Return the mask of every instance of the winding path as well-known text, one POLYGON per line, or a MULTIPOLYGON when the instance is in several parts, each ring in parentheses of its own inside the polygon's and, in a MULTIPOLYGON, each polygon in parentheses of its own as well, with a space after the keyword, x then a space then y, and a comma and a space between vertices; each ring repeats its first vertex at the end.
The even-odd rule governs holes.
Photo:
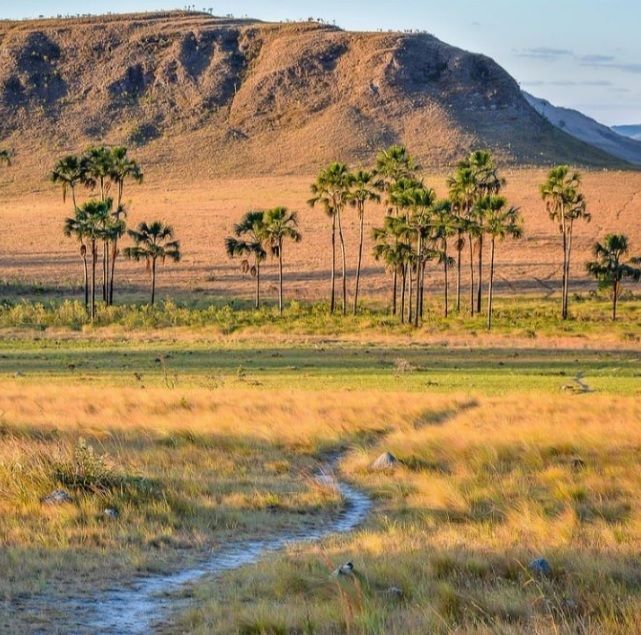
POLYGON ((74 602, 69 608, 78 632, 89 632, 116 635, 140 635, 152 632, 154 626, 170 613, 177 603, 170 595, 189 583, 195 582, 206 576, 220 573, 254 563, 265 554, 279 550, 296 543, 317 541, 332 534, 349 532, 362 523, 371 509, 372 502, 365 494, 335 479, 329 466, 319 474, 318 479, 335 486, 343 495, 345 502, 343 509, 335 519, 315 528, 302 528, 271 539, 239 541, 228 545, 197 565, 171 574, 140 577, 125 588, 109 590, 97 596, 74 602))

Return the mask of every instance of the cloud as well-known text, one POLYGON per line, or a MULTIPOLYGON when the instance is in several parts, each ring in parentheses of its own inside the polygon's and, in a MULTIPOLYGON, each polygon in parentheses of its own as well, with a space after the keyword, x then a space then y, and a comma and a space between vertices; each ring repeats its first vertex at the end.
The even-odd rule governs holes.
POLYGON ((600 65, 606 63, 615 61, 615 57, 606 55, 598 54, 593 54, 589 55, 584 55, 578 58, 582 64, 587 65, 595 64, 600 65))
POLYGON ((563 57, 568 57, 573 56, 573 51, 566 49, 544 47, 536 47, 534 48, 529 48, 515 51, 516 55, 520 57, 534 58, 549 61, 553 61, 563 57))

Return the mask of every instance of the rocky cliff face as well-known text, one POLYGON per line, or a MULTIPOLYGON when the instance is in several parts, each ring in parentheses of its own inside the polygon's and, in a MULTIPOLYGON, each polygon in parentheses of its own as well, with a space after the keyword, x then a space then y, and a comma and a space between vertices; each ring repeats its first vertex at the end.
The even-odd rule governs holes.
POLYGON ((380 146, 395 142, 407 143, 425 165, 451 164, 472 147, 491 147, 508 162, 536 164, 565 160, 589 165, 617 164, 610 156, 557 130, 528 104, 515 81, 491 59, 454 48, 429 35, 390 33, 352 33, 314 23, 278 24, 217 19, 201 13, 156 14, 0 23, 0 132, 6 144, 44 164, 63 151, 76 149, 93 142, 127 143, 138 147, 138 155, 166 170, 184 171, 185 175, 314 172, 320 162, 337 159, 366 164, 380 146))

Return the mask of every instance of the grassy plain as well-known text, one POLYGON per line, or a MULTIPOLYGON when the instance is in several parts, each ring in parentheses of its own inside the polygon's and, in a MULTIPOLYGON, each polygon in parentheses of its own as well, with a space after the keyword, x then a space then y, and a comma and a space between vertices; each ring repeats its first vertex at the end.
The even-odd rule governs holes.
POLYGON ((531 302, 541 321, 536 335, 506 316, 491 336, 455 320, 447 331, 431 326, 413 334, 373 312, 335 325, 331 318, 308 307, 295 307, 280 322, 273 314, 223 313, 224 320, 194 318, 194 309, 162 308, 153 319, 144 313, 103 326, 48 322, 55 309, 43 309, 43 324, 5 320, 0 343, 0 557, 5 576, 0 587, 0 627, 24 633, 53 623, 63 629, 76 627, 64 599, 126 584, 137 574, 181 568, 233 538, 269 536, 335 515, 342 503, 335 491, 319 486, 311 474, 331 451, 345 450, 340 472, 374 498, 375 507, 365 526, 351 535, 288 549, 253 566, 189 588, 192 607, 170 618, 164 629, 171 632, 277 633, 296 632, 336 633, 469 632, 638 632, 641 582, 636 561, 641 528, 638 461, 641 454, 641 367, 639 363, 637 301, 624 302, 625 319, 612 331, 607 320, 607 303, 594 301, 566 327, 553 327, 553 305, 531 302), (369 463, 387 449, 403 462, 389 474, 369 471, 369 463), (328 576, 330 569, 351 558, 360 578, 338 582, 328 576), (66 487, 75 501, 59 506, 44 506, 40 499, 57 487, 66 487), (540 579, 527 569, 530 559, 548 557, 553 574, 540 579), (576 394, 578 373, 592 392, 576 394), (105 509, 117 509, 117 518, 105 517, 105 509))

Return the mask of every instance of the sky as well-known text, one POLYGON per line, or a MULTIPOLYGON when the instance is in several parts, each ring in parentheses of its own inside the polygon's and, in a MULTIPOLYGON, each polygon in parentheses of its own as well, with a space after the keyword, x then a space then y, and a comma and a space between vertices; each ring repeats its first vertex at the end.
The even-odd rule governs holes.
MULTIPOLYGON (((556 105, 577 109, 606 124, 641 124, 641 0, 429 0, 315 0, 301 1, 237 0, 228 1, 202 0, 194 8, 212 7, 216 15, 248 16, 266 20, 321 18, 349 30, 424 30, 451 44, 492 57, 517 79, 525 90, 556 105)), ((22 0, 13 3, 3 0, 0 6, 0 18, 17 18, 85 13, 100 13, 185 8, 185 3, 160 0, 57 0, 22 0)))

